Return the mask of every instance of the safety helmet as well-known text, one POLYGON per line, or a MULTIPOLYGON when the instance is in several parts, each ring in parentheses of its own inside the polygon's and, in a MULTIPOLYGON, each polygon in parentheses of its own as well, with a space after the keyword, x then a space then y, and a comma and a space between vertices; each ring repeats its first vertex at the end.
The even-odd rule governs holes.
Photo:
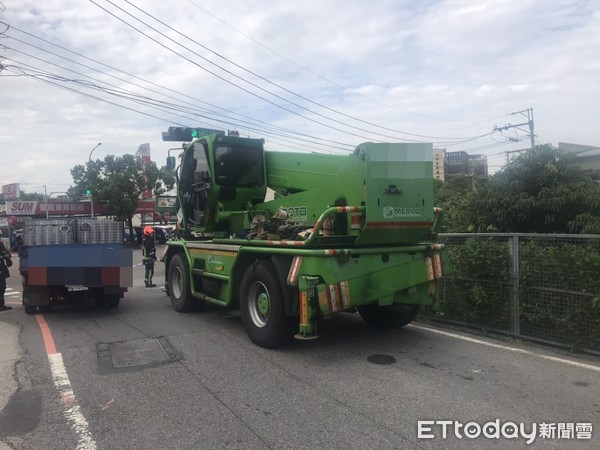
POLYGON ((144 235, 149 236, 151 236, 154 232, 153 228, 150 226, 146 226, 143 231, 144 235))

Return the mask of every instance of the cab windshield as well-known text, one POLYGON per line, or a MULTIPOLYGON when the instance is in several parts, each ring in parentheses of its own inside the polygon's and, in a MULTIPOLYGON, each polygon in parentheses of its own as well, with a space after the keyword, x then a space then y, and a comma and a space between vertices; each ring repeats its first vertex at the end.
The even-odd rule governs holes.
POLYGON ((215 149, 215 176, 217 184, 225 186, 231 186, 252 187, 264 185, 263 150, 260 148, 233 146, 220 146, 215 149))

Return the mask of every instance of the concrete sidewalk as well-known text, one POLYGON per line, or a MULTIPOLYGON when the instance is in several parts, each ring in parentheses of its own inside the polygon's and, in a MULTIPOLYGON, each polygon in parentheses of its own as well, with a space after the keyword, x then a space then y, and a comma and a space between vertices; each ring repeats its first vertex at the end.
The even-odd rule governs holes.
MULTIPOLYGON (((0 320, 0 413, 4 409, 10 398, 18 390, 18 385, 14 375, 15 365, 21 357, 21 350, 19 342, 19 332, 18 327, 0 320)), ((4 443, 4 439, 0 437, 0 450, 10 450, 10 447, 4 443)))

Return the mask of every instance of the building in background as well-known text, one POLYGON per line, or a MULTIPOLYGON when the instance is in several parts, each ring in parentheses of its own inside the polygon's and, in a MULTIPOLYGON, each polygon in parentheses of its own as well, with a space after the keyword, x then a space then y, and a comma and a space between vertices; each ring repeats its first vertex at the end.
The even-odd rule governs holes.
POLYGON ((469 155, 464 151, 455 151, 453 152, 446 152, 445 161, 445 174, 446 178, 459 175, 468 175, 468 167, 469 155))
POLYGON ((575 164, 579 166, 583 171, 591 176, 595 180, 600 180, 600 147, 585 145, 560 142, 558 144, 558 149, 567 153, 574 154, 576 157, 575 164))
POLYGON ((433 151, 433 173, 434 179, 438 179, 445 182, 445 163, 446 149, 434 148, 433 151))
POLYGON ((445 152, 445 159, 444 163, 445 173, 445 179, 454 176, 473 176, 471 175, 486 177, 488 176, 488 164, 486 155, 471 155, 463 151, 457 151, 453 152, 445 152))
MULTIPOLYGON (((150 143, 143 143, 145 144, 140 144, 136 153, 136 157, 140 157, 144 166, 151 161, 150 148, 150 143)), ((142 192, 142 199, 147 200, 153 198, 153 193, 151 189, 147 189, 142 192)))

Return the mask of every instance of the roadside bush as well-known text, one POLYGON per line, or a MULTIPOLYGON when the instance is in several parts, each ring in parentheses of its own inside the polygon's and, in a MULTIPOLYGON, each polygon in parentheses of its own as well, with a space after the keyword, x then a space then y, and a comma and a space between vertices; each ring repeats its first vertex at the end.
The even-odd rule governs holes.
POLYGON ((561 244, 554 242, 550 245, 542 245, 532 238, 521 245, 519 312, 521 316, 521 330, 523 334, 565 343, 575 350, 586 348, 600 350, 600 251, 592 245, 561 244))
POLYGON ((512 305, 514 282, 511 271, 513 255, 511 237, 475 235, 467 237, 441 235, 442 242, 447 246, 454 270, 444 281, 442 298, 440 304, 444 318, 478 326, 485 330, 494 329, 515 332, 511 327, 511 317, 518 313, 520 326, 519 335, 537 338, 568 345, 574 351, 588 349, 600 351, 600 239, 583 239, 574 235, 569 238, 541 236, 519 237, 519 275, 518 310, 514 311, 512 305))
POLYGON ((505 329, 509 322, 509 287, 507 283, 509 275, 509 255, 508 246, 505 239, 501 239, 489 237, 469 237, 462 243, 446 243, 455 272, 446 281, 445 294, 441 300, 441 311, 447 319, 456 320, 479 325, 486 329, 495 328, 505 329))

